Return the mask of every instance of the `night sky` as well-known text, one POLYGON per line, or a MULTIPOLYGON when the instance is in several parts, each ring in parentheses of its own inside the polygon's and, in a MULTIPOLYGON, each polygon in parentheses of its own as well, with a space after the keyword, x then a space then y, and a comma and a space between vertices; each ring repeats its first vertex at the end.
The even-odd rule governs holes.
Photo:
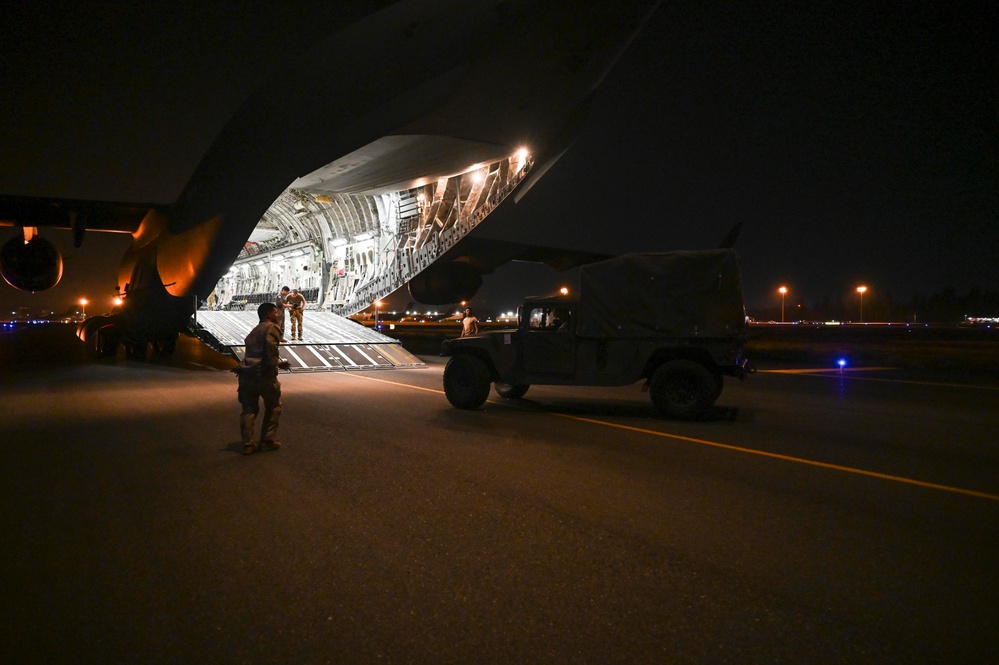
MULTIPOLYGON (((867 299, 890 296, 897 302, 941 290, 999 289, 999 198, 996 15, 985 3, 664 3, 606 81, 577 143, 519 204, 506 203, 476 232, 487 237, 610 253, 715 247, 735 222, 745 225, 737 247, 742 258, 747 304, 756 308, 778 303, 777 286, 787 285, 789 302, 855 298, 856 285, 868 285, 867 299)), ((0 193, 171 203, 226 120, 271 68, 349 20, 349 3, 286 4, 252 15, 243 3, 225 2, 176 10, 168 4, 117 5, 87 2, 87 9, 33 5, 5 12, 0 30, 0 147, 0 193)), ((64 283, 49 293, 30 295, 0 285, 0 306, 62 307, 82 292, 109 291, 126 241, 89 234, 82 249, 68 252, 64 283)), ((538 276, 537 269, 510 268, 489 279, 481 296, 498 304, 500 289, 537 291, 515 279, 522 273, 538 276)))

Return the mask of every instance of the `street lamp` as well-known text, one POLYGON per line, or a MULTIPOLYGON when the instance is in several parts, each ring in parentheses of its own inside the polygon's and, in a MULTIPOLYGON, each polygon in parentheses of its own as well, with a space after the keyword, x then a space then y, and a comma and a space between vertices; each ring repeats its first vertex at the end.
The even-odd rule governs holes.
POLYGON ((785 286, 781 286, 778 290, 781 296, 781 323, 785 323, 784 304, 785 296, 788 290, 785 286))
POLYGON ((863 298, 864 294, 867 290, 867 286, 859 286, 856 290, 860 295, 860 322, 862 323, 864 322, 863 311, 863 298))
POLYGON ((83 319, 86 319, 86 315, 85 310, 87 303, 88 305, 88 301, 86 298, 82 298, 79 302, 82 307, 82 315, 83 319))
POLYGON ((377 332, 378 328, 378 314, 379 308, 382 304, 380 300, 374 302, 374 328, 377 332))

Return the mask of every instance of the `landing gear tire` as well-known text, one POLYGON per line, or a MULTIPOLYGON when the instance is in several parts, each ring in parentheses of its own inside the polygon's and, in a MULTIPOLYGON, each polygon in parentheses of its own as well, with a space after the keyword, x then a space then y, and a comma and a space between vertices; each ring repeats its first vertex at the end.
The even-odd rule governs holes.
POLYGON ((177 343, 177 337, 176 335, 171 339, 155 342, 153 345, 154 352, 157 356, 164 357, 168 357, 173 355, 176 349, 177 343))
POLYGON ((97 358, 113 358, 117 355, 118 347, 120 342, 118 333, 111 324, 97 330, 95 334, 94 345, 94 350, 97 358))
POLYGON ((703 416, 714 403, 720 391, 721 384, 706 367, 696 362, 688 360, 675 360, 663 364, 654 373, 650 382, 650 396, 655 407, 667 417, 675 419, 693 419, 703 416))
POLYGON ((496 392, 502 397, 508 399, 518 399, 523 397, 531 386, 528 384, 508 384, 499 382, 495 382, 495 386, 496 392))
POLYGON ((484 362, 473 356, 467 355, 458 355, 451 358, 444 369, 443 380, 444 391, 449 402, 458 409, 472 410, 477 409, 483 405, 487 399, 490 387, 490 380, 489 371, 484 362))
POLYGON ((146 358, 147 347, 146 343, 125 343, 126 355, 129 360, 145 360, 146 358))

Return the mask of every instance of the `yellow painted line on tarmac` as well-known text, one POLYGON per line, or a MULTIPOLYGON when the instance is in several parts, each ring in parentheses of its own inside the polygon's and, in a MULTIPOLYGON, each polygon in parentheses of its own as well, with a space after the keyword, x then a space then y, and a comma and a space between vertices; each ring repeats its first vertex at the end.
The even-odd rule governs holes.
POLYGON ((812 376, 831 378, 842 375, 846 378, 853 380, 926 386, 994 391, 999 391, 999 386, 989 386, 977 384, 968 384, 915 380, 909 380, 851 375, 847 377, 845 375, 849 373, 857 373, 867 371, 881 371, 898 369, 891 367, 862 367, 858 368, 845 368, 842 372, 837 368, 831 369, 827 368, 817 369, 783 369, 757 370, 758 373, 767 373, 812 376))
POLYGON ((689 437, 572 415, 556 413, 550 413, 556 416, 659 437, 673 439, 743 453, 859 475, 979 498, 999 502, 999 495, 923 481, 850 467, 796 457, 689 437))
MULTIPOLYGON (((748 448, 653 430, 573 415, 545 411, 544 414, 662 438, 672 439, 716 448, 832 470, 926 488, 999 502, 999 495, 962 488, 933 483, 856 468, 748 448)), ((339 374, 358 378, 433 393, 444 394, 444 390, 428 388, 352 373, 339 374)), ((490 399, 490 403, 505 404, 509 403, 490 399)))
POLYGON ((341 375, 382 383, 390 384, 396 386, 404 387, 427 392, 430 392, 443 395, 444 391, 440 389, 435 389, 387 380, 352 372, 346 372, 341 375))
POLYGON ((782 369, 756 370, 760 373, 793 374, 842 374, 869 371, 881 371, 898 369, 893 367, 846 367, 842 369, 837 368, 814 368, 782 369))

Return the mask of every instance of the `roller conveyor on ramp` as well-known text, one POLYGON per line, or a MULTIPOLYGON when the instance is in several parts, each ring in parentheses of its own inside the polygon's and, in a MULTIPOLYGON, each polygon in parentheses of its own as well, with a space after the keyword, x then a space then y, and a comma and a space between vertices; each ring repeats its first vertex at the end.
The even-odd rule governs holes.
MULTIPOLYGON (((303 318, 303 341, 291 341, 281 344, 280 355, 291 364, 291 371, 322 371, 421 368, 426 364, 403 348, 398 341, 343 317, 327 312, 307 311, 303 318)), ((199 339, 221 352, 229 353, 241 361, 245 353, 244 340, 251 329, 257 325, 258 319, 255 311, 197 311, 192 328, 199 339)), ((285 327, 286 334, 290 334, 290 320, 285 327)))

